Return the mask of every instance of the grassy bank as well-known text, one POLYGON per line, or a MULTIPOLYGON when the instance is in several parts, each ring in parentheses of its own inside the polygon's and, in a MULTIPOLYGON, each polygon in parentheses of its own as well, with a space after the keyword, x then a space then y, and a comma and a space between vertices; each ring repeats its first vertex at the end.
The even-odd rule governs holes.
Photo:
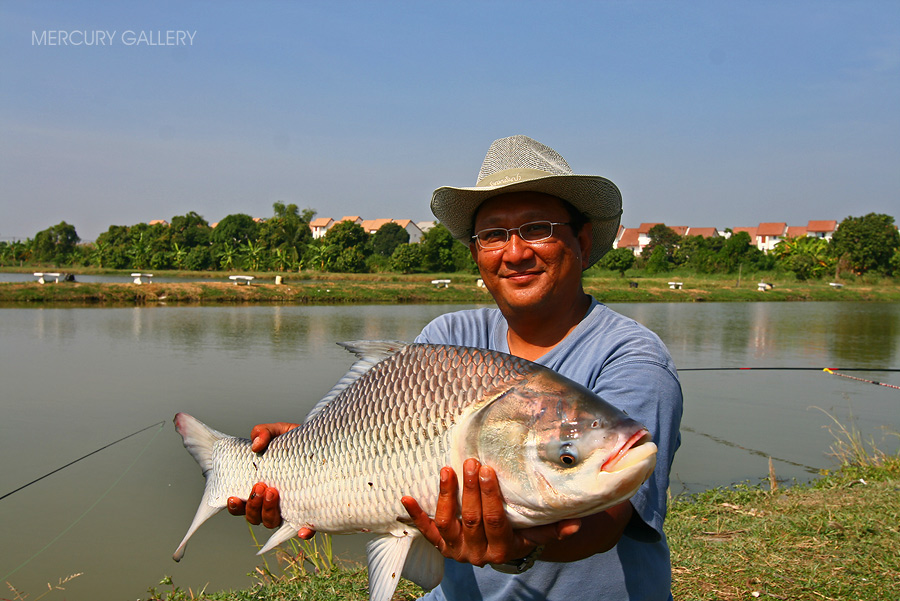
MULTIPOLYGON (((768 486, 746 486, 708 491, 695 497, 674 499, 665 525, 672 553, 674 598, 680 600, 736 601, 754 598, 797 601, 846 600, 879 601, 896 598, 896 588, 900 578, 900 556, 896 548, 900 535, 900 458, 891 457, 863 466, 846 466, 807 485, 771 491, 768 486)), ((366 571, 362 568, 324 568, 317 576, 310 561, 304 567, 302 555, 292 555, 283 576, 274 576, 262 567, 256 575, 256 585, 245 591, 207 592, 183 590, 168 580, 151 589, 146 601, 184 601, 190 599, 232 601, 304 599, 308 601, 367 600, 366 571)), ((405 580, 393 600, 413 600, 422 592, 405 580)))
MULTIPOLYGON (((383 274, 327 274, 313 272, 284 276, 282 285, 275 285, 275 274, 259 272, 251 286, 211 281, 193 281, 134 285, 124 273, 122 283, 96 283, 64 282, 43 285, 36 282, 0 283, 0 304, 7 306, 26 306, 35 304, 96 305, 150 305, 160 303, 188 303, 209 305, 235 303, 334 304, 407 303, 469 303, 492 302, 485 290, 476 286, 477 276, 468 274, 387 275, 383 274), (452 283, 447 288, 430 283, 436 279, 449 279, 452 283)), ((790 278, 779 279, 769 274, 765 280, 775 287, 762 293, 757 288, 758 277, 746 278, 739 282, 733 277, 678 274, 661 277, 623 277, 598 275, 592 270, 584 279, 586 290, 604 302, 834 301, 838 300, 900 302, 900 282, 889 279, 877 281, 845 280, 839 289, 823 281, 800 282, 790 278), (668 283, 682 282, 681 289, 672 289, 668 283)), ((156 273, 157 277, 195 276, 225 278, 227 274, 156 273)))

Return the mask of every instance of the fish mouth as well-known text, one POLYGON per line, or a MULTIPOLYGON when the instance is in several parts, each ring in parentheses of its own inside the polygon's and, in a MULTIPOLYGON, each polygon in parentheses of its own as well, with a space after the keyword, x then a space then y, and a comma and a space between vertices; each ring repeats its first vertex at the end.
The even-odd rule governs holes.
POLYGON ((656 452, 656 446, 651 443, 652 438, 648 430, 642 429, 636 432, 616 451, 610 455, 601 467, 601 472, 611 472, 620 471, 635 464, 656 452))

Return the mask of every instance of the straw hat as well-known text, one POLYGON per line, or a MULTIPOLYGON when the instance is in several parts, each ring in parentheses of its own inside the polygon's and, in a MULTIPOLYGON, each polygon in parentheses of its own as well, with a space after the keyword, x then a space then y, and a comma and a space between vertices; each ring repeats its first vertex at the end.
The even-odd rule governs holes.
POLYGON ((622 208, 621 193, 611 181, 599 176, 575 175, 563 157, 551 148, 523 135, 519 135, 497 140, 492 143, 481 167, 475 187, 441 187, 434 191, 431 203, 432 212, 455 238, 466 244, 472 241, 474 216, 479 206, 487 199, 502 194, 525 191, 545 193, 566 200, 587 217, 592 224, 592 250, 589 259, 589 266, 599 260, 611 247, 618 230, 622 208))

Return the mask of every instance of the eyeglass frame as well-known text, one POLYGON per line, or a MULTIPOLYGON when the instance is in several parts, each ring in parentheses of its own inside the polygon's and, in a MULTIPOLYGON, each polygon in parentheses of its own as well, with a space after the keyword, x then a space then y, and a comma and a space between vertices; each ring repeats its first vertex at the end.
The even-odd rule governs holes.
POLYGON ((513 228, 493 227, 481 229, 473 235, 471 237, 482 250, 491 251, 499 250, 506 247, 511 239, 512 232, 516 232, 520 239, 530 244, 544 242, 554 237, 554 227, 560 225, 573 225, 573 222, 554 222, 547 220, 537 220, 521 224, 520 226, 513 228), (521 235, 521 228, 535 224, 543 224, 545 223, 550 225, 550 233, 545 237, 535 240, 529 240, 521 235), (506 239, 501 245, 497 246, 486 247, 479 237, 479 234, 490 231, 505 231, 506 239))

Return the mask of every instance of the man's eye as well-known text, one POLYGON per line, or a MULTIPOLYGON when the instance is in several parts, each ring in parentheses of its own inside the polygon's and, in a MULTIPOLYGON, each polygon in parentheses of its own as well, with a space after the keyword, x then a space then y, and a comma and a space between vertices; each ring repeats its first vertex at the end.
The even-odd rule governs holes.
POLYGON ((550 234, 551 228, 550 223, 540 222, 538 223, 530 223, 523 226, 523 233, 526 237, 534 239, 535 238, 548 237, 550 234))
POLYGON ((506 236, 505 230, 499 229, 494 229, 490 230, 485 230, 479 233, 479 237, 482 241, 489 242, 504 240, 506 236))

